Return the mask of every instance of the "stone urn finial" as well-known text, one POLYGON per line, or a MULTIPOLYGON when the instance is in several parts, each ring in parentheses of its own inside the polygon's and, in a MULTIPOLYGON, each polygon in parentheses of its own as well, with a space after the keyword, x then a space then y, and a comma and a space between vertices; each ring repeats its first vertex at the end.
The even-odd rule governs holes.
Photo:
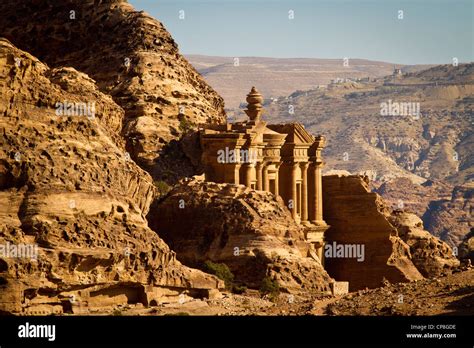
POLYGON ((260 121, 261 116, 263 112, 262 101, 263 103, 263 97, 258 90, 254 87, 253 86, 250 92, 247 96, 246 101, 248 102, 247 109, 243 111, 245 111, 251 121, 253 121, 256 123, 260 121))

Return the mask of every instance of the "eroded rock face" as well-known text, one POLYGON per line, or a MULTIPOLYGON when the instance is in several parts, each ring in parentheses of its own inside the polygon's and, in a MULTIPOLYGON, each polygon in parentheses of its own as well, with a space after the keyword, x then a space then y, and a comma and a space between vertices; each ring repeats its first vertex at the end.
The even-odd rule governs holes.
POLYGON ((447 199, 431 202, 429 208, 423 217, 426 227, 431 233, 445 241, 452 246, 459 246, 470 229, 474 227, 474 221, 472 218, 474 207, 474 184, 470 183, 465 185, 455 186, 452 191, 451 196, 447 199))
POLYGON ((459 255, 460 259, 465 260, 470 260, 471 264, 474 264, 474 228, 471 228, 471 230, 465 237, 462 243, 460 244, 459 249, 459 255))
POLYGON ((411 257, 412 261, 422 275, 428 278, 436 277, 457 267, 461 264, 454 254, 453 250, 444 242, 435 237, 423 228, 423 223, 421 219, 414 214, 398 211, 394 211, 389 218, 390 223, 397 228, 398 234, 406 244, 410 247, 411 257))
POLYGON ((454 186, 438 181, 429 180, 421 185, 413 183, 408 178, 400 178, 383 184, 374 191, 379 193, 390 206, 395 209, 407 212, 414 213, 422 218, 425 229, 434 235, 447 243, 452 247, 457 247, 473 225, 473 221, 470 217, 472 213, 474 190, 473 186, 469 184, 454 186))
POLYGON ((142 11, 135 11, 132 6, 121 0, 94 1, 90 0, 35 0, 19 2, 14 0, 5 0, 0 3, 0 36, 4 36, 21 49, 26 50, 53 67, 70 66, 88 74, 96 81, 101 91, 110 95, 126 111, 123 127, 127 150, 138 164, 153 174, 161 150, 171 141, 179 138, 182 133, 198 124, 224 121, 225 117, 223 100, 201 77, 179 52, 177 45, 161 23, 142 11))
POLYGON ((331 175, 323 177, 323 202, 324 216, 330 227, 326 233, 326 243, 332 243, 364 245, 365 257, 363 261, 348 257, 325 259, 325 267, 330 275, 337 280, 349 280, 350 290, 358 290, 367 287, 379 287, 385 279, 392 283, 422 279, 424 276, 433 277, 458 266, 459 262, 448 245, 424 230, 422 220, 413 214, 400 212, 392 213, 378 194, 370 191, 368 177, 331 175))
POLYGON ((281 288, 289 292, 314 291, 328 291, 331 280, 322 267, 320 262, 304 239, 304 233, 301 227, 295 223, 281 198, 277 198, 271 193, 252 190, 242 185, 220 184, 204 182, 196 178, 178 185, 163 199, 152 206, 149 216, 150 224, 177 254, 178 259, 185 264, 198 266, 207 260, 227 264, 235 276, 236 280, 257 289, 266 275, 278 281, 281 288))
POLYGON ((396 179, 386 182, 381 185, 374 191, 381 195, 385 202, 393 209, 403 210, 407 212, 414 213, 421 218, 428 208, 431 202, 442 199, 447 199, 451 197, 452 186, 443 182, 439 181, 428 180, 422 184, 413 183, 409 178, 396 178, 396 179))
POLYGON ((334 243, 345 245, 359 245, 364 247, 364 259, 346 256, 340 257, 325 257, 325 267, 329 274, 339 281, 349 281, 350 291, 380 286, 384 278, 393 283, 416 280, 424 278, 412 263, 409 246, 397 236, 397 231, 388 220, 389 212, 378 194, 370 192, 368 180, 358 176, 333 176, 323 176, 323 215, 327 223, 331 226, 326 233, 326 243, 330 245, 334 243))
POLYGON ((119 134, 124 118, 124 110, 109 97, 101 93, 89 77, 71 68, 51 69, 32 56, 16 48, 6 40, 0 39, 0 160, 0 272, 0 311, 19 314, 81 313, 128 303, 143 303, 167 301, 181 291, 206 290, 222 287, 222 283, 217 278, 183 266, 164 242, 148 227, 145 217, 156 192, 151 177, 126 156, 125 146, 119 134), (57 115, 57 103, 95 103, 94 115, 57 115), (32 246, 28 253, 19 251, 19 246, 32 246))

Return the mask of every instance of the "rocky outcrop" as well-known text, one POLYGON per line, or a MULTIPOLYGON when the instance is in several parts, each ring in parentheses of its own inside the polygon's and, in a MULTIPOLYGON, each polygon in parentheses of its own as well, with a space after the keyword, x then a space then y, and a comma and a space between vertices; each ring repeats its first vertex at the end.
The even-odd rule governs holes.
POLYGON ((5 0, 0 3, 0 37, 4 36, 18 47, 33 54, 53 67, 70 66, 86 73, 96 81, 101 91, 110 95, 125 111, 123 127, 127 150, 138 164, 153 174, 161 175, 160 166, 155 168, 159 156, 169 142, 179 138, 187 130, 203 123, 222 122, 225 118, 222 99, 202 78, 178 51, 178 46, 162 24, 142 11, 136 11, 124 0, 107 0, 103 1, 85 0, 31 0, 20 2, 12 0, 5 0))
POLYGON ((2 39, 0 45, 0 206, 0 311, 19 314, 83 313, 130 303, 148 304, 174 300, 183 291, 202 293, 222 286, 222 282, 212 276, 186 267, 176 260, 175 253, 148 227, 145 217, 155 194, 152 178, 128 157, 119 133, 124 119, 124 110, 109 97, 101 93, 90 78, 72 68, 51 69, 37 59, 2 39), (69 106, 59 112, 61 104, 69 106))
POLYGON ((399 237, 410 247, 411 257, 412 261, 423 276, 430 278, 436 277, 457 267, 461 264, 452 249, 444 242, 435 237, 428 232, 424 230, 422 220, 414 214, 408 213, 401 211, 394 211, 389 218, 390 223, 397 228, 399 237))
POLYGON ((253 288, 259 288, 263 278, 269 276, 278 282, 281 289, 291 292, 314 291, 328 291, 331 280, 321 265, 319 260, 305 239, 303 229, 295 223, 281 198, 267 192, 253 190, 242 185, 220 184, 195 179, 178 184, 166 197, 152 205, 149 216, 150 224, 177 254, 178 259, 186 265, 198 266, 207 260, 227 264, 235 276, 236 281, 253 288))
POLYGON ((359 245, 364 252, 363 257, 356 258, 352 255, 342 255, 338 257, 325 257, 325 267, 331 277, 339 281, 349 281, 350 290, 379 287, 384 279, 393 283, 410 281, 424 278, 411 261, 410 247, 397 235, 396 229, 388 221, 389 211, 380 197, 375 193, 370 193, 368 179, 357 176, 335 176, 323 176, 323 215, 326 221, 330 226, 326 233, 326 245, 359 245))
POLYGON ((325 267, 330 275, 339 281, 349 281, 351 291, 369 287, 378 287, 384 279, 393 283, 421 279, 424 275, 429 277, 438 275, 443 272, 459 265, 459 261, 454 257, 451 248, 424 230, 421 220, 412 214, 402 213, 393 215, 377 193, 370 192, 368 178, 359 176, 342 176, 334 175, 323 177, 323 201, 324 217, 327 223, 331 226, 326 233, 326 245, 359 245, 364 251, 364 257, 355 258, 351 255, 328 255, 325 260, 325 267))
POLYGON ((471 230, 464 238, 463 242, 460 244, 459 249, 459 258, 462 260, 470 260, 471 264, 474 264, 474 228, 471 228, 471 230))
POLYGON ((446 242, 452 247, 457 247, 461 242, 466 234, 473 225, 472 218, 473 194, 474 190, 471 184, 467 184, 453 187, 451 185, 438 181, 429 180, 420 185, 413 183, 408 178, 400 178, 383 184, 374 191, 379 193, 390 206, 395 209, 414 213, 422 218, 425 229, 435 236, 446 242))

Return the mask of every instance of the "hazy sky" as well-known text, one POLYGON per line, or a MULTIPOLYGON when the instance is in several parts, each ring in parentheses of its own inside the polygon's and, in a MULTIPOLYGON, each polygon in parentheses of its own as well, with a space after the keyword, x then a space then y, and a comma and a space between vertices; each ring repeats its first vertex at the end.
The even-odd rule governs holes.
POLYGON ((128 0, 138 10, 144 10, 162 22, 177 42, 182 53, 237 57, 250 56, 282 57, 341 58, 363 58, 403 64, 425 63, 430 64, 451 63, 454 56, 461 62, 474 61, 474 0, 411 0, 407 1, 393 0, 128 0), (290 10, 294 11, 294 19, 289 18, 290 10), (399 19, 399 10, 403 11, 403 19, 399 19))

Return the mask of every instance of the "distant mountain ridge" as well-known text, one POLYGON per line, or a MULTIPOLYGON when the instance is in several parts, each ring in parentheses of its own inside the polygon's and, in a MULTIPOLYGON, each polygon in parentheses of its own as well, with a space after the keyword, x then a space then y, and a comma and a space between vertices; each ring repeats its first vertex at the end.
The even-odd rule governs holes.
POLYGON ((238 107, 240 103, 246 101, 242 91, 247 91, 255 84, 266 98, 285 96, 297 90, 306 90, 313 89, 321 85, 327 85, 335 78, 376 78, 392 74, 395 68, 410 72, 431 66, 430 65, 416 66, 407 66, 385 62, 349 58, 345 63, 344 59, 294 58, 248 57, 223 57, 199 55, 185 55, 189 61, 205 78, 210 85, 224 98, 227 110, 238 107))

